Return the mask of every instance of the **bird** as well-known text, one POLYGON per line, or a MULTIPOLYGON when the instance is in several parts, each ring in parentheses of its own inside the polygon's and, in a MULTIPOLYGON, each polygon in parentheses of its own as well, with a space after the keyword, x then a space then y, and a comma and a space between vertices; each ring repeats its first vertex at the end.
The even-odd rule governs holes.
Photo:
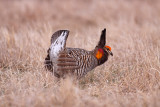
POLYGON ((94 69, 94 68, 103 64, 107 61, 109 56, 113 56, 113 54, 110 46, 105 45, 106 43, 106 28, 104 28, 101 33, 99 42, 98 43, 92 51, 88 51, 84 49, 76 48, 66 47, 66 42, 70 31, 68 30, 59 30, 54 33, 51 38, 51 44, 47 52, 47 56, 45 59, 45 68, 55 74, 53 75, 58 78, 62 78, 66 77, 66 75, 76 76, 79 79, 83 77, 90 71, 94 69))

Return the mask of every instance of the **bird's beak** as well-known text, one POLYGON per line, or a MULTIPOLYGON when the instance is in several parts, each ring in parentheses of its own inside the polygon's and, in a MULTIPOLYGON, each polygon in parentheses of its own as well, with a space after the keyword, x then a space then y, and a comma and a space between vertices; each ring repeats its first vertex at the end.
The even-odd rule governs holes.
POLYGON ((104 49, 112 56, 113 56, 113 53, 105 47, 104 49))
POLYGON ((113 55, 113 53, 111 51, 109 52, 112 57, 113 55))

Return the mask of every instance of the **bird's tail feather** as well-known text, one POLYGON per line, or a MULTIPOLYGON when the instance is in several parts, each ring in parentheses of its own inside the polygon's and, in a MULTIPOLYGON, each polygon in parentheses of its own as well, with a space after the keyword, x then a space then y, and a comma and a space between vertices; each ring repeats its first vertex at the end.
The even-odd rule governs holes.
POLYGON ((53 72, 53 64, 51 60, 50 59, 49 53, 50 49, 50 47, 47 52, 47 56, 46 56, 44 64, 45 64, 45 68, 50 71, 53 72))
POLYGON ((57 57, 58 53, 63 49, 65 48, 67 37, 68 39, 69 31, 67 30, 60 30, 56 32, 52 35, 51 40, 51 45, 47 52, 47 56, 46 56, 45 60, 44 64, 45 62, 45 68, 50 71, 53 72, 53 62, 52 61, 54 57, 57 57))
POLYGON ((56 32, 52 35, 51 40, 51 44, 55 42, 56 41, 58 37, 62 36, 62 34, 66 33, 66 38, 64 39, 67 39, 69 32, 68 30, 60 30, 56 32))
POLYGON ((60 30, 56 32, 52 35, 51 41, 50 52, 49 54, 51 59, 52 61, 52 59, 57 57, 60 51, 64 50, 66 46, 66 41, 68 37, 69 33, 69 31, 67 30, 60 30))

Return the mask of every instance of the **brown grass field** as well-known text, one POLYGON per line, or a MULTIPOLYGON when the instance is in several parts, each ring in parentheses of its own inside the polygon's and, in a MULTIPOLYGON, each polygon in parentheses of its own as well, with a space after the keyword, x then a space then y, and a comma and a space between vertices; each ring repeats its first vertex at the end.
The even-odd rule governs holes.
POLYGON ((82 0, 78 1, 74 0, 57 0, 53 1, 49 0, 14 0, 1 0, 0 3, 0 107, 7 107, 11 106, 16 107, 94 107, 160 107, 160 0, 82 0), (107 29, 107 38, 106 36, 107 45, 111 46, 114 56, 109 58, 107 62, 88 73, 85 77, 80 80, 74 80, 71 78, 57 80, 52 73, 46 71, 44 67, 44 60, 47 54, 47 50, 50 45, 50 39, 52 34, 59 29, 67 29, 71 31, 67 42, 67 47, 72 47, 83 48, 87 50, 91 50, 96 46, 100 36, 101 30, 105 28, 107 29))

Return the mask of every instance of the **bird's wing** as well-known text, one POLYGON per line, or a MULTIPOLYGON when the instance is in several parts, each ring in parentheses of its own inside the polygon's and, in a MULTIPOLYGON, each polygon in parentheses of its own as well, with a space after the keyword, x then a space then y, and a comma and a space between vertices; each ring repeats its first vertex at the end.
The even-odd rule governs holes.
POLYGON ((67 30, 60 30, 56 32, 52 35, 51 41, 50 52, 49 54, 51 58, 51 60, 56 57, 58 56, 59 52, 63 51, 65 49, 66 45, 66 41, 68 37, 69 33, 69 31, 67 30))
POLYGON ((80 66, 78 64, 78 60, 77 59, 72 56, 74 55, 70 55, 72 54, 68 52, 70 51, 65 51, 67 50, 60 52, 57 60, 56 69, 55 71, 58 72, 56 73, 61 75, 62 72, 64 74, 69 73, 73 73, 75 70, 80 68, 80 66))

